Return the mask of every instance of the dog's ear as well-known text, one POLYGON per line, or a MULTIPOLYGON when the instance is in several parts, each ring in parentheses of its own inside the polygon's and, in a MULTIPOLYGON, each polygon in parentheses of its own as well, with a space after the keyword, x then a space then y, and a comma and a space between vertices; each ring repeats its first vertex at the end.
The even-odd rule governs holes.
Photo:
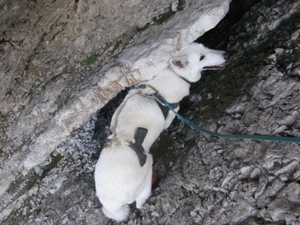
POLYGON ((181 69, 185 68, 188 64, 188 60, 187 57, 183 56, 181 57, 177 57, 173 58, 170 60, 170 64, 176 68, 181 69))

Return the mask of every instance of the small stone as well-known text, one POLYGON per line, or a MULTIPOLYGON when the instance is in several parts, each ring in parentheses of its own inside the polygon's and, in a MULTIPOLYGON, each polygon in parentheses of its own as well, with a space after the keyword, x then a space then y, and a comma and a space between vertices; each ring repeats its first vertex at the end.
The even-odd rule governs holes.
POLYGON ((42 175, 44 171, 44 170, 39 167, 40 166, 35 166, 34 169, 35 173, 39 175, 39 176, 43 176, 42 175))
POLYGON ((276 54, 280 55, 281 54, 285 51, 284 50, 283 48, 276 48, 275 50, 276 54))
POLYGON ((151 214, 151 216, 155 217, 159 217, 160 215, 157 211, 153 211, 151 214))
POLYGON ((240 170, 242 176, 243 174, 243 177, 248 177, 253 170, 254 169, 250 166, 246 166, 248 167, 242 167, 240 170))
POLYGON ((298 30, 299 31, 295 31, 291 36, 291 40, 296 40, 300 37, 299 36, 300 31, 298 30))
POLYGON ((256 178, 260 177, 261 173, 261 170, 258 168, 256 168, 251 172, 250 177, 252 179, 258 179, 256 178))

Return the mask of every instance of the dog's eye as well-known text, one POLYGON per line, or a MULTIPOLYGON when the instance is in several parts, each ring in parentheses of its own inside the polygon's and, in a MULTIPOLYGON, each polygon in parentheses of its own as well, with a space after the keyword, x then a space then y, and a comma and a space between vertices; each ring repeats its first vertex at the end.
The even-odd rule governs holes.
POLYGON ((205 57, 206 56, 202 55, 201 54, 199 62, 200 61, 202 61, 205 57))

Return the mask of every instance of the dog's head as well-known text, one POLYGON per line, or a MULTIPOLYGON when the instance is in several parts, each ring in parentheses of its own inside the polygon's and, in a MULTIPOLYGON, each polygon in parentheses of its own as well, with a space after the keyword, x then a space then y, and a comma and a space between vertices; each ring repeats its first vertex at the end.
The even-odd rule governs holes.
POLYGON ((180 50, 178 54, 170 60, 170 66, 173 71, 177 74, 190 82, 197 82, 201 77, 201 71, 206 70, 212 70, 223 69, 225 66, 225 60, 226 62, 225 55, 226 54, 224 51, 214 50, 205 47, 204 45, 196 43, 192 43, 180 50))

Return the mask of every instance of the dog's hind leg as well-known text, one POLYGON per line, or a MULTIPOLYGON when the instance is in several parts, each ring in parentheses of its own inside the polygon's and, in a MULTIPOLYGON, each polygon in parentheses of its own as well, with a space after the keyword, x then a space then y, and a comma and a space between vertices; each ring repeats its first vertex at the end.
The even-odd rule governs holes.
POLYGON ((119 209, 115 210, 116 209, 112 210, 108 210, 106 207, 102 206, 102 210, 105 215, 109 218, 113 219, 119 222, 124 220, 127 219, 128 215, 130 210, 128 205, 126 204, 122 206, 119 209))
POLYGON ((149 167, 149 170, 140 190, 140 194, 137 196, 136 201, 136 207, 140 209, 141 209, 143 205, 149 197, 151 193, 152 175, 152 166, 153 160, 152 155, 149 155, 148 153, 147 161, 145 165, 147 167, 149 167))

